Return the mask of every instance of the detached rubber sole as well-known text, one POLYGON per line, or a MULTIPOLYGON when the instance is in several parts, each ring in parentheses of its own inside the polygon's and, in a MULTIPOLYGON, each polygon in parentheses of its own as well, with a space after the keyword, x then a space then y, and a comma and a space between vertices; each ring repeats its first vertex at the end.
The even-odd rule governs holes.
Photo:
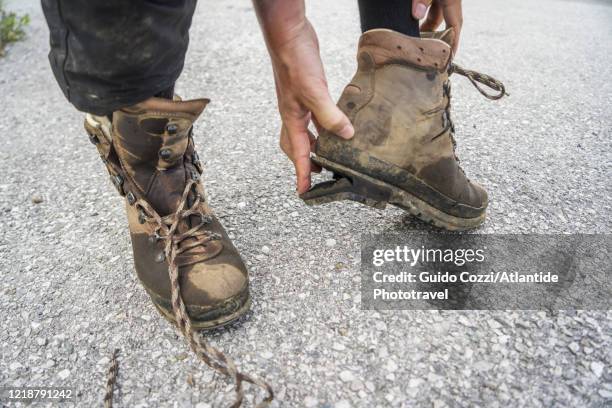
POLYGON ((318 184, 299 197, 308 205, 315 205, 344 200, 351 200, 378 209, 384 209, 389 204, 396 206, 408 212, 423 221, 437 227, 452 231, 461 231, 475 228, 483 223, 486 217, 486 211, 474 218, 462 218, 445 213, 410 193, 397 187, 351 169, 343 165, 328 160, 319 156, 313 156, 312 161, 324 168, 334 173, 334 179, 318 184))
MULTIPOLYGON (((207 330, 222 327, 230 324, 242 316, 250 309, 251 303, 250 293, 246 292, 246 296, 240 295, 233 299, 229 299, 218 308, 194 316, 192 305, 188 307, 188 312, 191 318, 192 323, 192 327, 198 330, 207 330)), ((176 325, 174 314, 170 302, 158 296, 145 288, 151 298, 154 305, 163 317, 171 323, 176 325)))

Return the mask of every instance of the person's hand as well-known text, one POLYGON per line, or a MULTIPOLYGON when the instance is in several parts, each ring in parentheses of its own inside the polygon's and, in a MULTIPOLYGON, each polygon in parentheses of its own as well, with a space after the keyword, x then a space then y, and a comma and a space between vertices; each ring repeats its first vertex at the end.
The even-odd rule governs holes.
POLYGON ((461 0, 413 0, 412 13, 414 18, 421 20, 425 19, 421 25, 421 31, 435 31, 444 20, 447 28, 454 27, 454 36, 453 53, 456 53, 458 48, 461 30, 463 22, 461 0))
POLYGON ((305 192, 311 187, 311 171, 321 171, 310 161, 310 154, 316 138, 309 132, 308 127, 312 120, 318 130, 325 129, 343 138, 352 138, 354 130, 349 120, 331 99, 319 53, 319 45, 315 31, 305 15, 304 0, 253 0, 254 5, 272 62, 279 110, 282 122, 280 138, 280 147, 295 165, 298 195, 305 192))
POLYGON ((314 147, 315 137, 307 129, 312 120, 318 129, 323 128, 343 138, 351 138, 355 132, 349 120, 331 99, 319 53, 319 47, 316 33, 308 20, 304 19, 303 23, 292 31, 290 38, 278 45, 271 51, 279 110, 282 122, 280 138, 280 147, 294 164, 296 173, 298 194, 306 192, 311 186, 311 172, 321 170, 310 161, 310 153, 314 147))

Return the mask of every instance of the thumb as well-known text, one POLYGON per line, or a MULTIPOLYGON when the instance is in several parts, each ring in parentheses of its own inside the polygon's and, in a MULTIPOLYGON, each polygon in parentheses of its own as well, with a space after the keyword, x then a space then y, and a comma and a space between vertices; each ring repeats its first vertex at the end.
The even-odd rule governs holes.
POLYGON ((319 125, 325 129, 345 139, 351 139, 354 135, 354 129, 348 118, 336 105, 328 94, 325 97, 321 98, 317 101, 316 106, 312 106, 311 109, 314 118, 319 125))
POLYGON ((424 19, 427 13, 430 4, 431 4, 432 0, 414 0, 412 4, 412 14, 415 19, 420 20, 424 19))
POLYGON ((438 3, 434 3, 429 10, 427 17, 421 25, 420 28, 421 32, 431 32, 436 31, 439 26, 440 26, 444 19, 442 9, 438 3))

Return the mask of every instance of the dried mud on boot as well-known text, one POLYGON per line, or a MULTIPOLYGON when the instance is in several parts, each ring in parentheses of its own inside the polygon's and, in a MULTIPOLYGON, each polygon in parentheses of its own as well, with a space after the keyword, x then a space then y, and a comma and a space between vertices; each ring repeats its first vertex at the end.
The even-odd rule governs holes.
MULTIPOLYGON (((262 380, 240 371, 231 358, 207 342, 198 330, 214 328, 231 323, 247 312, 251 304, 247 269, 224 229, 208 206, 201 181, 202 167, 195 149, 191 129, 209 101, 204 99, 187 101, 151 98, 139 104, 114 112, 111 119, 87 115, 85 127, 91 141, 96 147, 119 194, 125 197, 128 222, 132 243, 136 273, 155 306, 165 318, 174 324, 184 336, 195 355, 209 367, 234 381, 236 394, 232 407, 240 407, 244 399, 244 383, 250 383, 264 391, 266 395, 257 406, 265 408, 273 399, 273 391, 269 384, 262 380)), ((104 404, 108 407, 112 406, 114 385, 117 379, 118 363, 115 351, 108 374, 104 404)))
POLYGON ((342 139, 327 131, 322 131, 317 140, 312 161, 334 173, 334 179, 315 186, 301 196, 306 204, 314 205, 343 200, 351 200, 379 209, 392 204, 435 226, 450 230, 464 230, 474 228, 484 222, 489 199, 485 189, 467 177, 456 154, 455 130, 450 111, 451 103, 451 87, 449 76, 454 73, 464 76, 488 99, 499 99, 507 94, 502 83, 486 75, 463 69, 452 62, 453 29, 435 33, 423 33, 421 38, 409 37, 387 29, 375 29, 362 34, 358 48, 358 70, 338 101, 338 106, 350 119, 355 129, 355 136, 349 140, 342 139), (498 92, 490 95, 479 86, 484 85, 498 92))
POLYGON ((444 213, 408 192, 364 174, 360 174, 346 167, 328 161, 322 158, 313 157, 313 161, 325 168, 334 172, 334 180, 323 182, 315 186, 299 197, 308 205, 315 205, 344 200, 351 200, 378 209, 384 209, 388 203, 404 210, 428 224, 451 231, 461 231, 474 228, 483 223, 485 219, 485 213, 475 218, 466 219, 450 216, 444 213))

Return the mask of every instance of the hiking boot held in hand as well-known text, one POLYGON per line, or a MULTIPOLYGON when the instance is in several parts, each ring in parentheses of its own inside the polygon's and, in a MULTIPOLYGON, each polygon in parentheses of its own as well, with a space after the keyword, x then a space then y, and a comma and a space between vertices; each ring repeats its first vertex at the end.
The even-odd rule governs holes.
POLYGON ((86 115, 85 127, 108 169, 113 183, 125 200, 137 275, 157 308, 170 321, 175 321, 172 304, 178 302, 173 296, 171 277, 173 272, 177 275, 175 285, 181 295, 194 328, 199 329, 220 326, 231 322, 246 312, 250 305, 247 269, 222 226, 207 205, 200 177, 202 169, 192 138, 192 126, 209 101, 205 99, 186 101, 151 98, 142 103, 114 112, 111 118, 86 115))
POLYGON ((462 230, 475 227, 484 222, 488 201, 486 191, 468 178, 460 166, 455 151, 454 127, 450 115, 451 87, 449 77, 453 72, 465 76, 489 99, 499 99, 505 94, 504 85, 488 76, 465 70, 452 63, 453 29, 437 33, 424 33, 421 38, 409 37, 387 29, 376 29, 365 32, 360 39, 358 50, 358 71, 339 98, 338 106, 350 119, 355 129, 355 137, 347 141, 324 130, 317 140, 313 161, 334 173, 334 179, 317 185, 300 197, 308 204, 317 204, 346 199, 357 201, 378 208, 384 208, 387 203, 398 206, 425 221, 450 230, 462 230), (495 95, 486 94, 477 83, 483 84, 497 91, 495 95))

